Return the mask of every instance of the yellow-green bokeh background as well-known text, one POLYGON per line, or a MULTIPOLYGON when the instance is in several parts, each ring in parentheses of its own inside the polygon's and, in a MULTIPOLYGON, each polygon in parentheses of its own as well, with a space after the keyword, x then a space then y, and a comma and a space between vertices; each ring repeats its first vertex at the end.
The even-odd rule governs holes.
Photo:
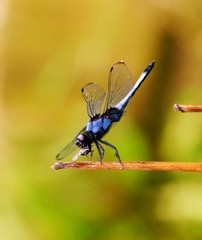
MULTIPOLYGON (((81 87, 88 82, 96 81, 107 88, 108 71, 115 62, 122 60, 126 62, 135 80, 150 61, 156 59, 156 65, 152 72, 132 101, 126 115, 111 131, 105 138, 118 147, 123 161, 161 160, 166 161, 202 161, 202 114, 182 114, 174 112, 172 108, 174 103, 191 104, 202 104, 202 2, 188 0, 166 1, 156 0, 78 1, 1 0, 0 15, 0 148, 1 173, 0 178, 0 238, 5 240, 18 239, 24 240, 61 239, 81 240, 98 239, 112 240, 127 239, 202 239, 202 174, 154 172, 121 172, 67 171, 53 171, 48 167, 55 162, 55 156, 75 135, 88 121, 85 104, 80 92, 81 87)), ((116 161, 112 151, 108 148, 104 159, 116 161)))

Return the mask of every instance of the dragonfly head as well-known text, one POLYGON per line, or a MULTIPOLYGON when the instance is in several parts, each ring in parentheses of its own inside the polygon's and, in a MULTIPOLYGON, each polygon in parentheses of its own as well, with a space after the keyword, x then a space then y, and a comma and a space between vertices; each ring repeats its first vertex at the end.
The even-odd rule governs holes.
POLYGON ((91 150, 91 146, 92 142, 88 136, 84 134, 79 134, 76 139, 75 142, 76 145, 81 149, 80 151, 80 155, 88 155, 89 152, 90 154, 91 150))

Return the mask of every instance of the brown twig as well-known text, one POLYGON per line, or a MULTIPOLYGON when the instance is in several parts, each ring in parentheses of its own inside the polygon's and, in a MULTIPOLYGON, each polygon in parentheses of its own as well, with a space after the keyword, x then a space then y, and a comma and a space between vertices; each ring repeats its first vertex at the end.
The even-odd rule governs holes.
POLYGON ((186 105, 174 104, 173 108, 174 108, 175 111, 184 112, 182 113, 189 112, 202 112, 202 105, 186 105))
POLYGON ((104 162, 101 164, 98 162, 94 162, 88 161, 86 162, 57 162, 53 165, 50 167, 55 170, 64 169, 81 169, 90 170, 88 169, 97 170, 138 170, 159 171, 179 171, 198 172, 202 172, 202 163, 174 162, 124 162, 122 166, 120 163, 110 162, 104 162))

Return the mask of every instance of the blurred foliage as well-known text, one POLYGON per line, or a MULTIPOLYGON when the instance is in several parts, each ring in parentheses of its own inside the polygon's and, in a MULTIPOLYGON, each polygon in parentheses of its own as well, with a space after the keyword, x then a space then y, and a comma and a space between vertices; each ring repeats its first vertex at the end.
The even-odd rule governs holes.
MULTIPOLYGON (((131 103, 126 115, 111 131, 105 138, 118 147, 123 161, 135 160, 190 161, 202 161, 202 131, 200 114, 182 114, 174 112, 172 108, 173 103, 190 104, 201 104, 202 74, 202 2, 187 0, 169 1, 151 0, 135 1, 129 0, 105 1, 63 1, 33 1, 1 0, 0 17, 0 79, 0 92, 1 164, 0 233, 1 239, 76 239, 80 240, 99 239, 117 240, 122 239, 201 239, 202 205, 201 174, 154 172, 121 172, 55 171, 48 168, 53 164, 55 155, 67 144, 88 121, 85 104, 80 93, 81 86, 94 80, 107 88, 107 80, 110 67, 119 60, 125 60, 135 80, 151 60, 156 59, 156 66, 131 103)), ((107 149, 105 159, 116 161, 112 151, 107 149)))

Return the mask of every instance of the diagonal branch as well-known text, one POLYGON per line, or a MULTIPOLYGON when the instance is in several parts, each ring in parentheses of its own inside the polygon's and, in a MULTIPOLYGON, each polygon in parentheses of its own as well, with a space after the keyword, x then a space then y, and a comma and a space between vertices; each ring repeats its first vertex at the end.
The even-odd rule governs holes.
POLYGON ((126 162, 122 163, 122 166, 120 163, 110 162, 103 162, 101 165, 100 162, 95 162, 88 161, 84 162, 57 162, 53 165, 50 167, 55 170, 64 169, 81 169, 90 170, 88 169, 95 170, 137 170, 158 171, 179 171, 198 172, 202 172, 202 163, 182 162, 126 162))

